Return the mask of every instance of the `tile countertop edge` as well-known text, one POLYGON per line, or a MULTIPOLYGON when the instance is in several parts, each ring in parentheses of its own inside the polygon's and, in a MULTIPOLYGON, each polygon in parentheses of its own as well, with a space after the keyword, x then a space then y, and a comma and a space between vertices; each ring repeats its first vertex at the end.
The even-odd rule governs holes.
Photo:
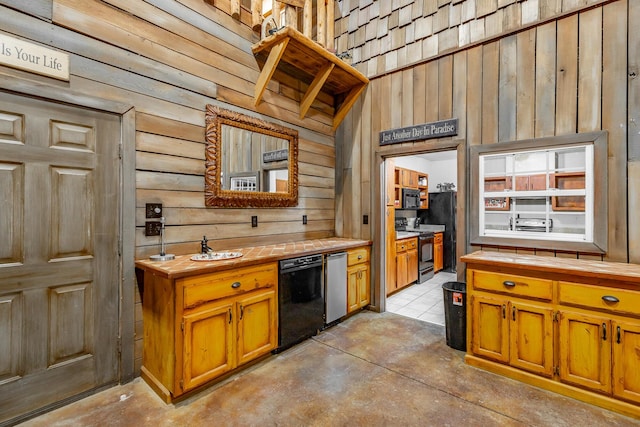
POLYGON ((372 245, 372 241, 368 240, 341 238, 325 238, 268 245, 220 250, 216 252, 228 251, 243 252, 243 257, 217 261, 192 261, 190 257, 196 254, 176 255, 175 260, 167 261, 152 261, 148 259, 139 259, 135 261, 135 267, 158 276, 170 279, 176 279, 195 275, 204 274, 238 268, 258 262, 262 263, 273 262, 285 259, 308 255, 330 253, 343 250, 372 245))
POLYGON ((618 280, 640 284, 640 265, 619 262, 599 261, 581 259, 563 258, 488 251, 477 251, 460 257, 460 261, 470 265, 479 264, 515 268, 521 267, 529 270, 543 272, 554 272, 574 275, 579 277, 602 278, 613 280, 618 280))

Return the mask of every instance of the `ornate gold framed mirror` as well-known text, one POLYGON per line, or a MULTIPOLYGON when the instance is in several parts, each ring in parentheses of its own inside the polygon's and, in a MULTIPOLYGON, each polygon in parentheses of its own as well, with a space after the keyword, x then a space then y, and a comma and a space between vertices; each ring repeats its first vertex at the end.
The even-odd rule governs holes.
POLYGON ((285 207, 296 206, 298 201, 298 132, 292 129, 208 104, 206 110, 205 195, 205 206, 230 208, 245 207, 285 207))

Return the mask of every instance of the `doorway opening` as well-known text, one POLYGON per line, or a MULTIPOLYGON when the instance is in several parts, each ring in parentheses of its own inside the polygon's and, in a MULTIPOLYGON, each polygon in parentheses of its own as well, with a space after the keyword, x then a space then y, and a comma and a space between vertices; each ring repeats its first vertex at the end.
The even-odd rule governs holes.
POLYGON ((387 233, 384 254, 387 271, 382 294, 386 311, 444 326, 444 310, 442 284, 449 281, 455 281, 457 277, 456 266, 456 222, 458 175, 457 150, 448 150, 406 155, 386 158, 384 162, 385 180, 393 179, 393 183, 385 182, 385 191, 394 194, 386 194, 384 199, 393 201, 387 207, 385 229, 387 233), (419 199, 417 204, 406 198, 406 194, 416 194, 419 199))

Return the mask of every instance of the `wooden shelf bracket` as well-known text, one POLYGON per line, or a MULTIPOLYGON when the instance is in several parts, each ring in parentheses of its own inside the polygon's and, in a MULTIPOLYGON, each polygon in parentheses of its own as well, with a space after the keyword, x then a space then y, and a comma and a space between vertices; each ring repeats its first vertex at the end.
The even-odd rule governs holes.
POLYGON ((286 26, 252 46, 252 50, 261 68, 261 72, 256 83, 254 102, 255 106, 259 106, 269 81, 276 75, 276 70, 308 85, 300 105, 300 119, 304 119, 320 92, 326 93, 334 97, 334 103, 338 98, 341 102, 335 108, 333 123, 333 130, 337 128, 369 82, 368 78, 331 52, 290 26, 286 26))

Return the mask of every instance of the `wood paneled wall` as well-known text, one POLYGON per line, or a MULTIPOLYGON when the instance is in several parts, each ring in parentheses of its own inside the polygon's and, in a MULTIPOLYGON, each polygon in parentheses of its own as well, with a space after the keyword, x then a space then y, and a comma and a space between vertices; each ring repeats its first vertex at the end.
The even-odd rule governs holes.
MULTIPOLYGON (((640 89, 637 77, 640 36, 632 27, 640 16, 640 3, 627 0, 618 0, 594 7, 584 7, 580 10, 520 31, 508 32, 499 37, 445 54, 427 62, 380 76, 372 80, 363 99, 354 108, 338 130, 338 201, 373 185, 375 198, 355 198, 353 204, 344 203, 336 215, 344 220, 337 231, 346 236, 373 238, 378 243, 374 230, 381 230, 379 214, 375 224, 362 225, 361 215, 380 210, 380 190, 377 159, 388 155, 423 152, 461 141, 463 157, 469 145, 500 143, 519 140, 602 130, 608 131, 608 249, 605 260, 637 263, 640 258, 640 228, 636 219, 640 201, 636 188, 640 185, 640 133, 636 130, 640 112, 640 89), (460 119, 457 137, 379 147, 378 131, 453 117, 460 119)), ((554 256, 587 257, 592 255, 549 251, 535 251, 541 254, 554 256)), ((463 173, 469 192, 475 184, 463 173)), ((509 251, 532 250, 508 247, 492 248, 509 251)), ((460 246, 469 251, 476 248, 458 240, 460 246)), ((468 166, 463 159, 459 165, 464 171, 468 166)))
MULTIPOLYGON (((230 17, 230 1, 178 0, 0 0, 0 32, 66 52, 70 55, 71 79, 66 83, 21 73, 29 84, 51 87, 46 93, 58 92, 62 101, 73 102, 72 98, 63 96, 68 91, 131 106, 135 111, 136 125, 135 182, 123 183, 136 188, 136 258, 159 253, 159 238, 144 236, 144 207, 147 202, 162 203, 166 220, 167 252, 178 254, 199 252, 199 242, 205 234, 214 250, 331 236, 335 235, 335 149, 333 128, 333 99, 321 93, 304 120, 299 119, 299 102, 307 88, 304 84, 280 74, 269 84, 262 103, 256 108, 253 101, 255 83, 260 71, 250 49, 260 37, 250 29, 251 13, 243 8, 239 21, 230 17), (204 207, 205 105, 214 104, 296 129, 299 133, 299 205, 294 208, 272 209, 224 209, 204 207), (258 215, 258 228, 251 228, 251 215, 258 215), (308 225, 302 225, 302 215, 307 215, 308 225)), ((139 304, 136 308, 136 355, 139 367, 142 332, 139 304)), ((0 73, 16 73, 0 67, 0 73)))
POLYGON ((351 64, 368 77, 406 67, 439 54, 476 43, 482 40, 537 23, 589 6, 606 3, 612 0, 416 0, 341 0, 336 11, 336 43, 338 52, 351 52, 351 64))

